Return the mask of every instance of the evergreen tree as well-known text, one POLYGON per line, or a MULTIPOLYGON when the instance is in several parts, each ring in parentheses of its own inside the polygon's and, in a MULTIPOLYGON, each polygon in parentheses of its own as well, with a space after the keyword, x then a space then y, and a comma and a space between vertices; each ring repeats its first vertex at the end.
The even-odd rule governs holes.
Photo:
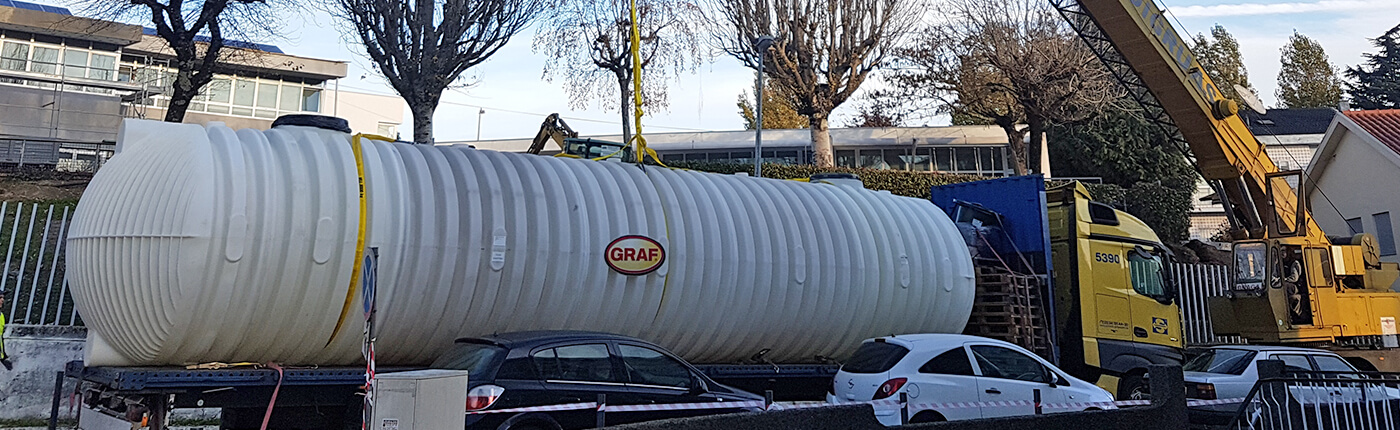
POLYGON ((1317 42, 1295 31, 1287 44, 1281 50, 1281 68, 1277 78, 1279 86, 1276 94, 1284 108, 1315 108, 1336 106, 1341 100, 1341 82, 1336 75, 1336 69, 1330 62, 1322 46, 1317 42))
POLYGON ((1378 37, 1372 43, 1381 50, 1376 54, 1363 54, 1367 64, 1355 67, 1348 67, 1345 74, 1352 82, 1347 83, 1347 92, 1351 99, 1352 106, 1364 109, 1391 109, 1400 107, 1400 24, 1378 37))
POLYGON ((1224 97, 1235 101, 1242 107, 1247 105, 1233 87, 1235 83, 1253 92, 1254 89, 1250 83, 1237 40, 1221 25, 1217 25, 1211 29, 1211 38, 1207 39, 1204 35, 1199 34, 1195 36, 1192 49, 1202 67, 1224 97))
MULTIPOLYGON (((1198 176, 1182 154, 1173 148, 1161 129, 1147 122, 1141 112, 1121 107, 1135 102, 1123 100, 1104 110, 1103 114, 1086 120, 1051 127, 1048 142, 1053 172, 1058 176, 1102 178, 1104 184, 1121 188, 1126 211, 1143 220, 1167 243, 1183 241, 1189 237, 1191 198, 1198 176)), ((1113 204, 1112 197, 1099 193, 1094 196, 1113 204)))

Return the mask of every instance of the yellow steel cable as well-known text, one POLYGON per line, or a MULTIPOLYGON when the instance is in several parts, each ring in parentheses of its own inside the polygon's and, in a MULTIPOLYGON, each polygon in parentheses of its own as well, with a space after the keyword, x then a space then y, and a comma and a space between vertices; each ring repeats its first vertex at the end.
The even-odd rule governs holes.
POLYGON ((394 142, 394 139, 377 135, 360 133, 353 135, 350 143, 355 162, 358 185, 359 213, 358 228, 352 275, 342 309, 334 329, 326 343, 328 347, 338 335, 343 326, 357 291, 363 262, 367 226, 368 210, 368 205, 363 162, 361 139, 366 139, 390 142, 394 142))

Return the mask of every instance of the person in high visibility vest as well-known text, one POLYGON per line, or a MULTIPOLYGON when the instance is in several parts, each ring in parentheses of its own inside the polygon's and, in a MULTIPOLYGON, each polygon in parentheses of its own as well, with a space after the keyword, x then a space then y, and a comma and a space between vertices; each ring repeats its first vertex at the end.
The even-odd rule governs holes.
POLYGON ((3 312, 3 306, 5 302, 5 291, 0 289, 0 363, 7 371, 13 369, 13 366, 5 350, 3 335, 4 337, 5 316, 3 312))

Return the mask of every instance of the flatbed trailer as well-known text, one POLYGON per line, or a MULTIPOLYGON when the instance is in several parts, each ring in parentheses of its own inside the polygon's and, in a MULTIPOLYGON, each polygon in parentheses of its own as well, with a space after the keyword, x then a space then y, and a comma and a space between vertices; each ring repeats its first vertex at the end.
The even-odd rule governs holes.
MULTIPOLYGON (((273 405, 270 428, 359 429, 365 368, 353 366, 267 368, 188 369, 179 367, 137 367, 85 366, 81 360, 66 364, 65 375, 79 381, 83 402, 91 410, 123 419, 138 420, 145 413, 151 430, 162 430, 167 415, 174 409, 197 408, 216 408, 220 410, 221 429, 258 429, 268 408, 273 405), (271 401, 274 390, 278 397, 271 401)), ((835 364, 713 364, 695 366, 718 382, 756 393, 773 392, 775 400, 820 400, 828 389, 839 366, 835 364)), ((418 368, 383 368, 381 372, 414 370, 418 368)))
MULTIPOLYGON (((291 427, 332 429, 359 428, 365 367, 284 368, 280 370, 271 368, 188 369, 176 367, 87 367, 79 360, 65 365, 66 376, 79 380, 84 404, 93 410, 119 418, 134 417, 138 421, 142 411, 147 413, 150 430, 162 430, 166 415, 174 408, 221 408, 221 429, 259 428, 270 403, 273 407, 271 427, 291 427), (275 391, 277 396, 274 404, 272 397, 275 391)), ((381 369, 386 372, 412 369, 381 369)))

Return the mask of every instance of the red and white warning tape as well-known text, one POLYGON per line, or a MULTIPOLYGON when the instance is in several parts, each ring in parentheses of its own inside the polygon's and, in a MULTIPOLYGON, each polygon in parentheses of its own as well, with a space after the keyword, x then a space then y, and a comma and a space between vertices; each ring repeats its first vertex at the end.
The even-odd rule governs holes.
MULTIPOLYGON (((573 410, 600 410, 607 412, 724 409, 749 409, 782 410, 865 404, 883 408, 888 407, 902 407, 898 400, 889 399, 885 400, 831 404, 824 402, 802 402, 774 403, 765 408, 764 402, 760 401, 630 405, 604 405, 600 408, 597 402, 577 403, 466 412, 468 414, 480 414, 564 411, 573 410)), ((909 408, 918 410, 968 408, 1034 406, 1034 401, 994 401, 985 402, 909 403, 909 408)), ((1150 400, 1125 400, 1112 402, 1089 402, 1041 403, 1042 409, 1080 409, 1094 407, 1110 409, 1120 406, 1141 406, 1150 404, 1150 400)), ((1241 403, 1245 398, 1232 398, 1209 400, 1189 400, 1186 406, 1198 406, 1241 403)))

